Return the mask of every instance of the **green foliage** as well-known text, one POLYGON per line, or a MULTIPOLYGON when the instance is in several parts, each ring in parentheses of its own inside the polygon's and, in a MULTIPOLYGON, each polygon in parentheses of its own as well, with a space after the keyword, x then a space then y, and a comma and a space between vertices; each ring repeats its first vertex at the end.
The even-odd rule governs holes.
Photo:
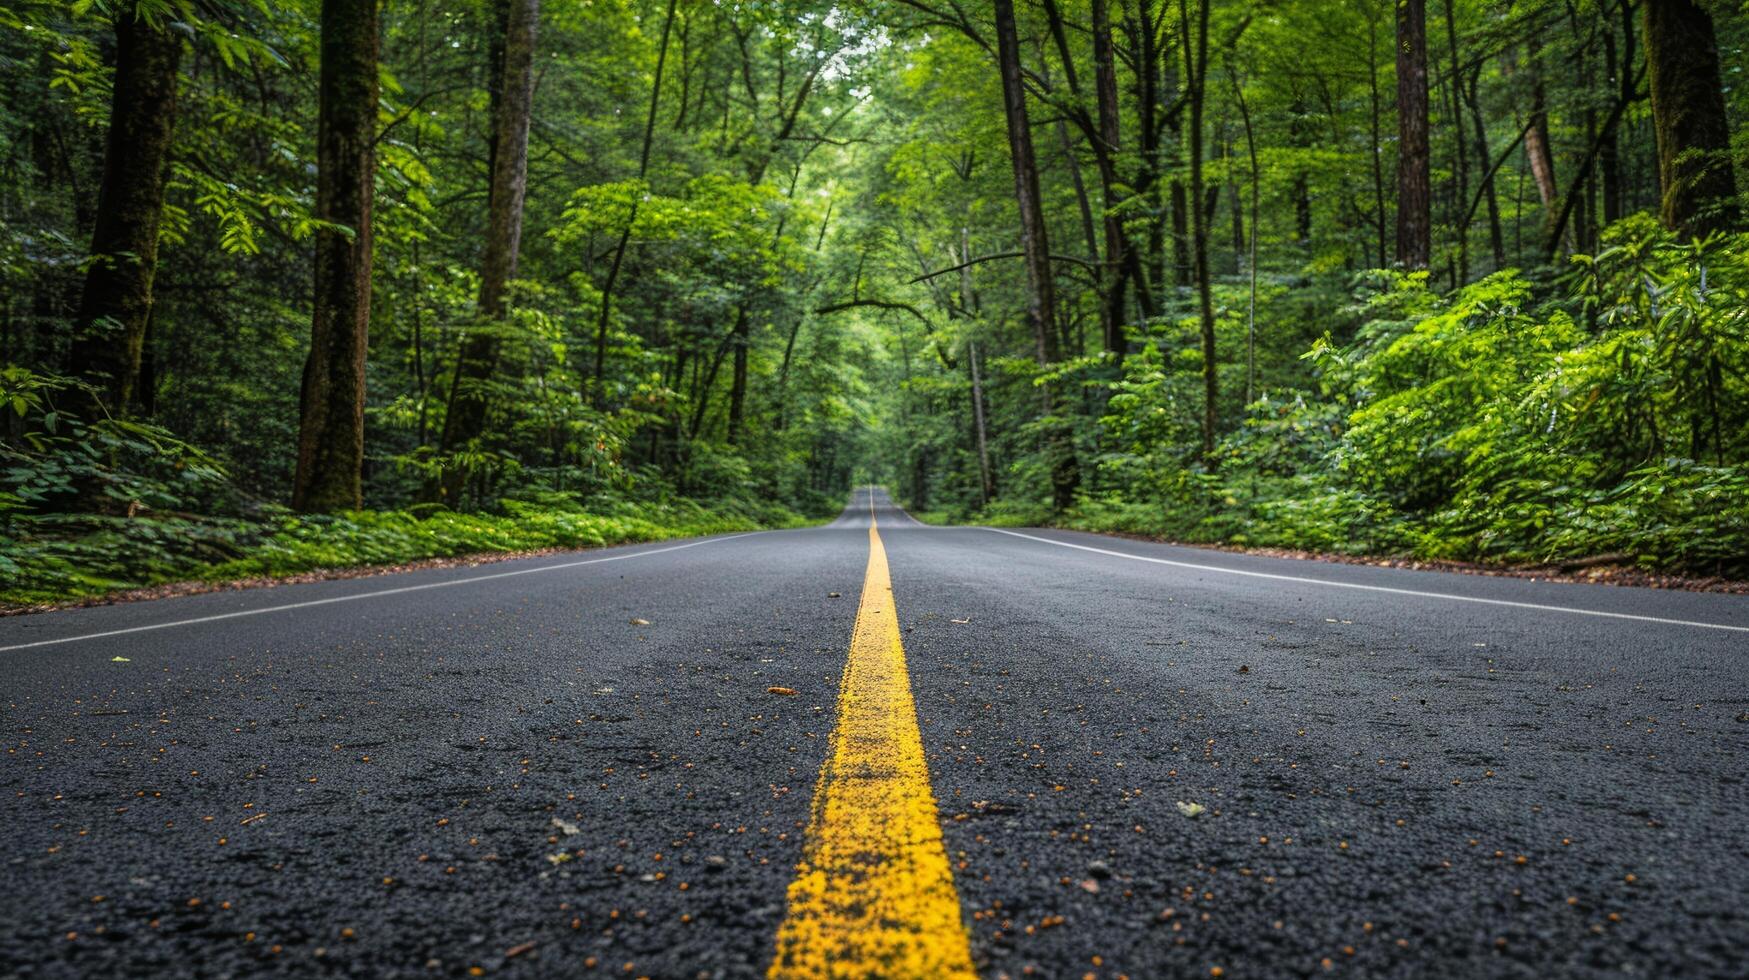
POLYGON ((1749 243, 1743 236, 1681 245, 1645 221, 1630 221, 1612 230, 1597 257, 1578 256, 1565 289, 1546 299, 1516 272, 1498 273, 1441 298, 1418 277, 1365 278, 1348 315, 1365 319, 1347 346, 1321 341, 1307 354, 1323 390, 1251 405, 1244 424, 1225 439, 1213 473, 1189 460, 1195 433, 1154 353, 1131 358, 1110 402, 1106 492, 1088 499, 1069 522, 1084 527, 1153 533, 1183 539, 1349 552, 1407 552, 1421 557, 1545 562, 1612 554, 1642 565, 1741 575, 1749 571, 1749 243))
POLYGON ((544 490, 532 483, 489 513, 363 511, 334 516, 296 515, 238 492, 214 460, 156 425, 108 418, 89 423, 69 408, 88 403, 95 394, 79 382, 10 366, 0 369, 0 407, 11 433, 0 448, 0 604, 49 602, 174 581, 283 576, 322 569, 509 551, 588 547, 797 525, 807 520, 786 506, 758 497, 744 460, 722 454, 702 472, 708 503, 663 493, 660 478, 643 481, 634 495, 615 492, 605 484, 588 496, 544 490))
POLYGON ((604 499, 586 510, 567 497, 505 502, 503 514, 441 512, 419 515, 404 511, 365 511, 334 515, 293 515, 280 510, 258 519, 163 516, 123 518, 86 517, 29 525, 25 537, 0 536, 0 571, 5 573, 0 603, 32 604, 102 594, 116 589, 174 582, 286 576, 323 569, 398 563, 500 552, 584 548, 805 524, 805 519, 779 506, 744 503, 707 506, 686 499, 661 502, 604 499))
POLYGON ((93 421, 74 409, 92 403, 96 393, 76 380, 36 373, 18 365, 0 367, 0 411, 7 415, 8 438, 0 443, 0 516, 9 530, 15 521, 43 522, 78 518, 67 513, 101 515, 215 506, 224 494, 223 469, 203 452, 158 426, 139 421, 102 417, 93 421))

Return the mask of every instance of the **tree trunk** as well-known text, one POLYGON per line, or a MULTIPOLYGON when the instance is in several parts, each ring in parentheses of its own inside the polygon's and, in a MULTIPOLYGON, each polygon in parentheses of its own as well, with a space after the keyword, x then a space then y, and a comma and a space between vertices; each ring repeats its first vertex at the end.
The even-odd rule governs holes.
POLYGON ((1222 157, 1228 172, 1232 177, 1227 186, 1234 275, 1244 274, 1245 268, 1246 242, 1244 208, 1244 203, 1237 177, 1238 168, 1235 162, 1236 156, 1233 144, 1227 143, 1222 157))
POLYGON ((1454 0, 1444 0, 1444 17, 1448 47, 1448 88, 1455 146, 1455 190, 1452 209, 1459 251, 1458 260, 1460 282, 1467 282, 1469 278, 1469 221, 1460 215, 1469 195, 1468 142, 1466 138, 1462 97, 1462 74, 1460 64, 1454 0))
POLYGON ((734 359, 727 422, 726 442, 730 445, 738 445, 742 434, 745 414, 745 403, 748 384, 748 363, 750 340, 750 324, 745 305, 738 308, 731 336, 734 359))
MULTIPOLYGON (((1120 127, 1115 50, 1112 42, 1108 0, 1093 0, 1090 11, 1094 59, 1096 117, 1087 114, 1059 4, 1046 0, 1043 5, 1074 104, 1056 120, 1055 127, 1071 160, 1070 176, 1080 204, 1089 253, 1099 272, 1100 321, 1103 347, 1120 361, 1124 352, 1125 288, 1134 279, 1144 316, 1153 316, 1154 308, 1145 271, 1132 252, 1122 220, 1115 211, 1123 182, 1118 175, 1117 158, 1120 141, 1120 127), (1103 256, 1094 241, 1093 222, 1078 164, 1069 150, 1065 119, 1076 122, 1093 151, 1102 193, 1103 256)), ((1146 197, 1153 180, 1152 166, 1145 161, 1135 186, 1146 197)), ((1139 100, 1145 107, 1153 96, 1152 85, 1139 84, 1139 100)), ((1143 118, 1146 123, 1153 112, 1144 108, 1143 118)))
POLYGON ((1177 158, 1182 151, 1182 122, 1176 122, 1172 125, 1175 163, 1174 174, 1169 185, 1169 220, 1171 232, 1175 286, 1190 287, 1194 278, 1193 262, 1191 258, 1189 213, 1191 208, 1184 181, 1177 176, 1177 158))
MULTIPOLYGON (((1618 0, 1616 10, 1620 23, 1621 35, 1620 50, 1618 55, 1615 31, 1604 33, 1611 76, 1618 86, 1618 99, 1624 104, 1630 104, 1638 96, 1635 72, 1636 58, 1636 38, 1632 1, 1618 0)), ((1603 147, 1600 167, 1602 171, 1604 221, 1613 222, 1625 216, 1629 210, 1627 190, 1628 183, 1621 154, 1619 128, 1603 147)))
POLYGON ((1121 136, 1115 53, 1111 33, 1108 0, 1092 0, 1091 13, 1099 141, 1102 145, 1099 157, 1104 209, 1103 222, 1105 257, 1106 302, 1104 348, 1121 360, 1126 349, 1124 285, 1128 274, 1138 278, 1138 299, 1149 316, 1152 305, 1145 279, 1126 239, 1121 219, 1115 212, 1117 182, 1114 159, 1120 148, 1121 136))
MULTIPOLYGON (((1606 143, 1612 138, 1630 102, 1618 101, 1606 119, 1601 133, 1593 133, 1588 143, 1588 150, 1582 158, 1571 187, 1552 221, 1546 242, 1546 253, 1552 259, 1557 255, 1569 218, 1575 214, 1583 198, 1580 192, 1593 184, 1588 175, 1606 143)), ((1580 234, 1581 246, 1585 244, 1584 235, 1580 234)), ((1593 202, 1587 201, 1586 206, 1593 202)))
MULTIPOLYGON (((1048 235, 1041 204, 1038 172, 1026 109, 1021 60, 1012 0, 994 0, 999 69, 1003 88, 1004 110, 1015 180, 1016 198, 1022 226, 1022 246, 1028 282, 1027 315, 1034 335, 1036 359, 1042 369, 1060 360, 1060 346, 1053 322, 1056 306, 1053 275, 1050 265, 1048 235)), ((1072 444, 1067 431, 1054 431, 1047 436, 1046 454, 1050 457, 1054 507, 1060 510, 1070 506, 1080 478, 1072 444)), ((1046 389, 1047 411, 1057 415, 1058 395, 1054 387, 1046 389)))
POLYGON ((1078 157, 1064 119, 1059 117, 1053 126, 1076 199, 1088 261, 1097 263, 1100 258, 1095 230, 1091 201, 1078 157))
POLYGON ((1192 256, 1199 306, 1204 401, 1201 423, 1201 453, 1205 466, 1213 466, 1217 423, 1218 380, 1216 339, 1208 254, 1210 209, 1204 206, 1204 112, 1210 0, 1196 0, 1196 21, 1193 27, 1190 9, 1192 0, 1179 0, 1181 41, 1186 72, 1185 93, 1189 109, 1189 142, 1190 198, 1198 204, 1192 210, 1192 256))
MULTIPOLYGON (((1153 214, 1148 224, 1145 256, 1136 256, 1135 268, 1139 272, 1146 269, 1145 283, 1158 287, 1165 283, 1166 208, 1162 177, 1163 143, 1168 120, 1160 112, 1166 80, 1162 73, 1162 59, 1152 0, 1137 0, 1133 12, 1122 21, 1137 60, 1134 69, 1134 105, 1136 109, 1139 164, 1134 186, 1134 193, 1149 204, 1153 214)), ((1155 297, 1148 285, 1138 284, 1139 298, 1151 305, 1155 297)))
POLYGON ((1524 145, 1532 177, 1544 210, 1544 227, 1550 226, 1559 195, 1550 142, 1545 87, 1542 79, 1540 38, 1533 33, 1529 42, 1530 104, 1529 127, 1524 138, 1524 145))
POLYGON ((153 25, 139 18, 136 6, 130 3, 116 14, 117 57, 101 187, 91 244, 91 262, 87 271, 70 354, 70 371, 103 391, 99 411, 126 415, 135 397, 142 348, 150 312, 164 193, 164 169, 171 148, 182 41, 163 24, 153 25))
POLYGON ((374 155, 378 100, 378 14, 376 0, 323 0, 321 11, 316 218, 350 229, 350 234, 326 228, 316 233, 311 347, 304 369, 293 509, 320 512, 360 508, 363 455, 365 376, 371 292, 374 155))
MULTIPOLYGON (((613 294, 643 195, 634 196, 626 223, 616 246, 607 277, 602 285, 591 389, 598 405, 604 393, 604 368, 613 294)), ((651 97, 644 130, 637 177, 640 182, 646 178, 671 31, 674 24, 676 1, 669 0, 656 63, 651 97)))
POLYGON ((972 389, 971 388, 980 480, 981 502, 986 508, 994 497, 995 491, 989 455, 982 380, 976 341, 968 341, 968 358, 972 389))
POLYGON ((1028 281, 1027 310, 1029 324, 1034 334, 1036 359, 1042 367, 1061 359, 1052 319, 1055 309, 1054 280, 1049 262, 1048 234, 1040 200, 1039 179, 1026 109, 1018 43, 1011 0, 995 0, 996 27, 1005 116, 1015 181, 1016 199, 1021 221, 1023 256, 1028 281))
POLYGON ((1377 54, 1377 22, 1369 20, 1368 70, 1371 134, 1370 154, 1375 206, 1374 223, 1377 242, 1377 265, 1382 268, 1389 262, 1386 239, 1386 205, 1382 157, 1383 138, 1382 121, 1382 101, 1378 84, 1379 66, 1377 54))
POLYGON ((1260 218, 1260 165, 1253 126, 1242 84, 1235 74, 1233 80, 1235 100, 1240 111, 1249 162, 1250 204, 1251 233, 1249 243, 1249 290, 1247 320, 1247 343, 1245 403, 1248 407, 1255 399, 1256 367, 1255 363, 1256 329, 1256 313, 1258 286, 1258 226, 1260 218))
POLYGON ((1733 228, 1737 217, 1730 139, 1713 18, 1694 0, 1646 0, 1645 41, 1662 192, 1661 217, 1665 226, 1689 238, 1733 228))
POLYGON ((696 442, 701 431, 722 361, 734 339, 733 332, 719 344, 708 369, 695 386, 696 395, 694 411, 687 439, 688 442, 696 442))
MULTIPOLYGON (((1595 152, 1581 166, 1576 179, 1584 189, 1584 198, 1574 214, 1576 248, 1580 252, 1596 254, 1593 246, 1595 217, 1596 181, 1595 152)), ((1601 153, 1596 108, 1588 104, 1582 112, 1587 146, 1598 145, 1597 153, 1601 153)), ((1580 91, 1590 92, 1593 86, 1591 59, 1581 54, 1580 91)), ((1571 208, 1571 203, 1564 203, 1563 207, 1571 208)))
MULTIPOLYGON (((1621 167, 1619 137, 1613 132, 1608 135, 1599 153, 1599 171, 1602 187, 1603 220, 1607 225, 1623 216, 1621 167)), ((1624 67, 1618 56, 1616 31, 1607 27, 1602 31, 1605 50, 1605 62, 1609 78, 1619 83, 1624 67)), ((1627 3, 1623 0, 1619 6, 1625 7, 1627 3)))
MULTIPOLYGON (((484 388, 496 369, 502 321, 506 316, 508 284, 516 276, 527 174, 527 145, 533 94, 532 64, 539 14, 539 0, 504 0, 508 7, 505 23, 504 53, 493 122, 493 146, 488 215, 478 308, 481 325, 469 333, 459 354, 440 443, 440 454, 446 456, 482 436, 488 405, 484 388)), ((447 466, 436 489, 439 501, 455 506, 466 476, 459 466, 447 466)))
POLYGON ((1399 132, 1398 162, 1397 241, 1396 261, 1406 270, 1428 269, 1431 257, 1431 186, 1425 0, 1396 0, 1398 116, 1399 132))
MULTIPOLYGON (((1500 219, 1494 168, 1485 169, 1482 191, 1487 205, 1491 251, 1495 270, 1502 268, 1506 265, 1506 258, 1503 233, 1500 219)), ((1490 157, 1486 129, 1479 105, 1478 91, 1481 66, 1477 65, 1471 73, 1465 89, 1465 97, 1471 117, 1472 127, 1471 131, 1478 165, 1487 168, 1490 157)))
MULTIPOLYGON (((1162 60, 1168 63, 1161 69, 1167 94, 1173 104, 1165 116, 1165 129, 1171 138, 1171 175, 1169 183, 1167 208, 1172 248, 1174 285, 1187 288, 1193 281, 1193 266, 1190 247, 1190 205, 1182 175, 1183 135, 1183 106, 1177 92, 1175 60, 1169 56, 1162 60)), ((1166 13, 1171 13, 1168 5, 1166 13)))

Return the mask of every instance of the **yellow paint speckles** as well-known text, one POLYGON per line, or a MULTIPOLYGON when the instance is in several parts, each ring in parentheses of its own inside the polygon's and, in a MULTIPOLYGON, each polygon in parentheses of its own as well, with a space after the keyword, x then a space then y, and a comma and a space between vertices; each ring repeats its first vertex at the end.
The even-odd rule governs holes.
POLYGON ((944 846, 917 722, 884 548, 871 521, 869 562, 839 697, 829 756, 815 789, 803 860, 788 891, 788 914, 779 929, 770 978, 859 977, 975 978, 958 897, 944 846))

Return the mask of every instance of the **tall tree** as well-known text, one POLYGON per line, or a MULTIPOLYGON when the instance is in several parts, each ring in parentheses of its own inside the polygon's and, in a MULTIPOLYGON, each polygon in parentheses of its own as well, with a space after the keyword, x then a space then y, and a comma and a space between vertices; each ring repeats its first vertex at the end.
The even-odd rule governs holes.
POLYGON ((1469 280, 1469 221, 1459 219, 1457 211, 1468 198, 1468 144, 1466 140, 1461 88, 1463 75, 1460 64, 1458 36, 1454 0, 1444 0, 1444 20, 1448 52, 1446 93, 1449 101, 1447 108, 1453 126, 1455 158, 1454 193, 1450 195, 1452 219, 1458 246, 1458 272, 1456 285, 1469 280))
MULTIPOLYGON (((1060 347, 1053 319, 1056 309, 1055 284, 1051 269, 1047 228, 1041 202, 1039 177, 1025 102, 1024 78, 1012 0, 994 0, 998 63, 1003 92, 1004 112, 1014 177, 1016 198, 1021 220, 1022 250, 1027 279, 1026 310, 1035 341, 1035 356, 1042 369, 1060 360, 1060 347)), ((1059 510, 1070 506, 1080 477, 1069 435, 1058 426, 1048 436, 1054 504, 1059 510)), ((1047 389, 1047 410, 1054 414, 1059 404, 1055 386, 1047 389)))
MULTIPOLYGON (((592 384, 594 395, 598 402, 603 396, 604 370, 608 331, 615 285, 620 272, 642 199, 641 195, 634 197, 623 229, 614 251, 610 267, 601 289, 592 384)), ((641 183, 647 176, 670 37, 675 18, 676 0, 668 1, 652 86, 651 96, 642 139, 637 178, 641 183)))
POLYGON ((1215 324, 1208 245, 1211 208, 1204 206, 1205 183, 1204 168, 1204 122, 1208 57, 1208 38, 1211 0, 1195 0, 1193 16, 1191 0, 1179 0, 1179 31, 1185 71, 1184 94, 1189 110, 1189 134, 1187 147, 1190 175, 1190 200, 1196 204, 1192 208, 1191 249, 1198 299, 1204 396, 1201 424, 1201 455, 1206 465, 1214 459, 1217 426, 1218 372, 1215 324))
MULTIPOLYGON (((1619 20, 1620 34, 1606 25, 1603 34, 1609 77, 1616 82, 1619 101, 1626 105, 1637 97, 1635 74, 1636 54, 1633 0, 1617 0, 1614 12, 1619 20)), ((1619 128, 1608 132, 1599 153, 1599 164, 1603 194, 1603 217, 1606 222, 1618 221, 1626 212, 1625 204, 1624 169, 1619 128)))
POLYGON ((1248 277, 1247 343, 1245 402, 1248 406, 1254 399, 1256 372, 1255 358, 1258 279, 1258 232, 1260 221, 1260 189, 1261 171, 1249 104, 1244 94, 1244 87, 1235 72, 1232 77, 1235 100, 1240 113, 1249 162, 1250 209, 1250 224, 1249 253, 1246 265, 1248 277))
MULTIPOLYGON (((1464 88, 1464 97, 1472 120, 1471 132, 1477 165, 1485 169, 1476 201, 1486 200, 1487 205, 1490 246, 1495 269, 1506 266, 1506 256, 1495 181, 1497 168, 1489 166, 1490 155, 1485 123, 1481 110, 1478 92, 1482 67, 1479 63, 1470 73, 1468 83, 1464 88)), ((1473 201, 1460 223, 1467 227, 1476 207, 1473 201)))
POLYGON ((143 344, 152 308, 160 223, 164 198, 164 171, 171 147, 182 41, 164 21, 164 11, 149 19, 135 3, 126 3, 115 17, 117 52, 101 186, 91 242, 91 252, 70 353, 71 372, 101 388, 101 409, 117 415, 127 413, 135 397, 143 344))
POLYGON ((1104 347, 1121 358, 1126 348, 1124 284, 1129 274, 1138 280, 1137 295, 1145 313, 1152 315, 1151 297, 1140 266, 1126 239, 1121 216, 1117 212, 1115 165, 1110 160, 1119 152, 1121 139, 1115 52, 1107 0, 1092 0, 1091 11, 1097 109, 1104 210, 1103 224, 1107 286, 1104 347))
POLYGON ((1371 139, 1369 148, 1374 206, 1373 223, 1377 245, 1377 266, 1388 265, 1387 214, 1383 157, 1384 134, 1382 119, 1383 103, 1379 81, 1382 68, 1378 53, 1380 26, 1378 17, 1373 14, 1373 5, 1369 3, 1363 8, 1367 10, 1367 28, 1368 50, 1366 77, 1368 81, 1371 139))
POLYGON ((1710 13, 1695 0, 1646 0, 1645 42, 1662 193, 1661 216, 1666 227, 1694 237, 1733 227, 1737 217, 1734 176, 1730 155, 1729 132, 1714 25, 1710 13))
POLYGON ((1036 360, 1042 367, 1060 360, 1059 344, 1053 322, 1056 307, 1055 284, 1050 265, 1048 231, 1042 208, 1039 177, 1026 107, 1023 74, 1012 0, 995 0, 994 6, 999 68, 1003 90, 1005 120, 1014 177, 1016 200, 1020 216, 1023 258, 1027 279, 1027 317, 1034 336, 1036 360))
POLYGON ((318 170, 315 216, 326 225, 316 233, 311 347, 303 371, 297 463, 292 503, 300 511, 327 511, 360 508, 364 434, 365 373, 371 293, 374 162, 378 93, 378 14, 376 0, 322 0, 317 149, 318 170))
MULTIPOLYGON (((1144 266, 1130 242, 1119 207, 1130 192, 1146 198, 1154 184, 1153 165, 1145 161, 1152 153, 1144 146, 1144 164, 1132 191, 1118 174, 1121 128, 1116 49, 1113 40, 1109 0, 1093 0, 1089 10, 1094 72, 1095 115, 1088 114, 1068 39, 1067 24, 1056 0, 1045 0, 1043 7, 1073 101, 1058 104, 1082 132, 1093 154, 1101 185, 1104 242, 1100 286, 1102 304, 1100 317, 1104 349, 1122 358, 1125 346, 1126 286, 1134 280, 1138 305, 1144 317, 1154 316, 1155 306, 1144 266)), ((1153 132, 1155 86, 1140 85, 1138 110, 1147 132, 1153 132)), ((1090 253, 1094 252, 1092 220, 1076 167, 1070 170, 1082 206, 1090 253)), ((1060 116, 1057 127, 1060 134, 1067 133, 1060 116)), ((1153 44, 1150 40, 1143 55, 1152 55, 1153 44)))
POLYGON ((1399 138, 1397 169, 1398 196, 1396 258, 1401 267, 1412 270, 1429 268, 1431 257, 1431 167, 1429 130, 1428 59, 1425 24, 1425 0, 1396 0, 1397 49, 1396 53, 1399 138))
MULTIPOLYGON (((485 386, 496 370, 503 321, 508 311, 508 288, 517 271, 527 178, 528 144, 534 81, 532 68, 539 14, 539 0, 503 0, 505 10, 501 75, 496 81, 487 228, 481 264, 481 284, 477 307, 481 324, 468 334, 458 358, 440 444, 440 454, 446 456, 482 436, 489 406, 485 386)), ((446 464, 437 487, 439 500, 454 506, 467 475, 462 467, 446 464)))
MULTIPOLYGON (((1528 42, 1529 110, 1523 141, 1528 165, 1543 209, 1545 225, 1551 225, 1559 194, 1555 172, 1547 102, 1547 90, 1543 69, 1543 46, 1539 31, 1533 29, 1528 42)), ((1509 62, 1509 68, 1517 67, 1509 62)))

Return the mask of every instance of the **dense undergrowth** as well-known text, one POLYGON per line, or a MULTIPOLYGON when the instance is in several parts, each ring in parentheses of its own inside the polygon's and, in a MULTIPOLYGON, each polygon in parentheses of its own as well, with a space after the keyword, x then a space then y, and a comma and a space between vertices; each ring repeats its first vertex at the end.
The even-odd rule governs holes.
POLYGON ((1526 564, 1590 558, 1703 575, 1749 576, 1749 236, 1721 237, 1700 245, 1679 245, 1642 219, 1614 227, 1597 257, 1577 257, 1567 278, 1542 285, 1515 271, 1502 272, 1445 296, 1429 290, 1424 277, 1374 273, 1362 278, 1330 334, 1304 355, 1317 388, 1271 390, 1248 406, 1243 425, 1222 441, 1212 467, 1196 459, 1195 378, 1170 371, 1170 329, 1128 359, 1104 416, 1098 479, 1072 510, 1055 516, 1031 501, 1000 500, 980 513, 931 515, 1145 534, 1184 541, 1526 564))
POLYGON ((808 519, 786 509, 709 506, 682 500, 657 504, 624 503, 607 512, 505 501, 503 514, 461 514, 450 512, 421 516, 405 511, 362 511, 330 516, 284 514, 264 519, 231 518, 70 516, 64 521, 36 523, 24 539, 0 535, 0 604, 37 604, 98 595, 122 589, 181 581, 220 581, 499 552, 585 548, 806 524, 808 519))
POLYGON ((242 495, 215 460, 160 428, 120 419, 88 424, 55 408, 77 391, 75 382, 8 367, 0 375, 0 399, 14 431, 0 448, 0 606, 41 604, 172 582, 285 576, 320 570, 497 552, 590 547, 805 524, 808 517, 745 493, 701 501, 674 495, 656 480, 643 481, 639 493, 599 493, 583 498, 525 487, 487 512, 460 513, 444 509, 370 510, 331 515, 301 515, 242 495))

